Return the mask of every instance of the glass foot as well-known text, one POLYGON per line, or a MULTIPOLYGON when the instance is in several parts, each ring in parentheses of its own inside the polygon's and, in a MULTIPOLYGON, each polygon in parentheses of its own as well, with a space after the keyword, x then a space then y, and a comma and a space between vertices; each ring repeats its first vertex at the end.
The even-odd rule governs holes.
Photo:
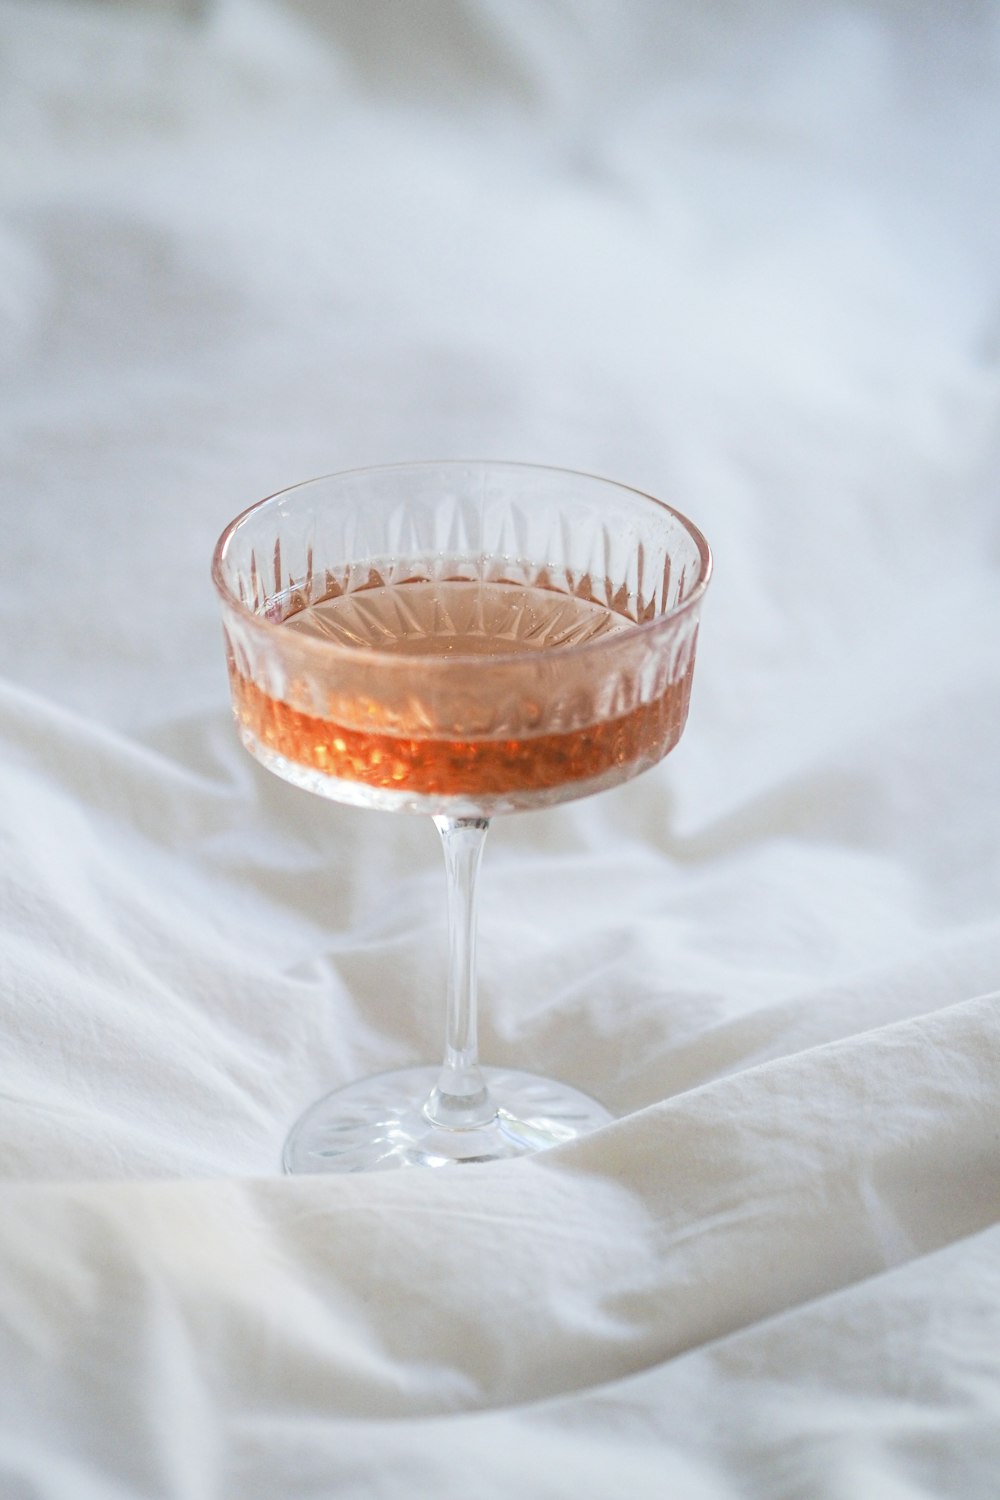
POLYGON ((497 1111, 491 1120, 474 1128, 452 1129, 437 1126, 423 1112, 423 1105, 440 1078, 439 1066, 406 1068, 364 1079, 331 1093, 309 1108, 292 1129, 283 1152, 284 1171, 294 1174, 384 1170, 405 1167, 436 1167, 487 1162, 537 1152, 583 1135, 614 1118, 602 1105, 572 1087, 523 1071, 489 1067, 482 1070, 497 1111))

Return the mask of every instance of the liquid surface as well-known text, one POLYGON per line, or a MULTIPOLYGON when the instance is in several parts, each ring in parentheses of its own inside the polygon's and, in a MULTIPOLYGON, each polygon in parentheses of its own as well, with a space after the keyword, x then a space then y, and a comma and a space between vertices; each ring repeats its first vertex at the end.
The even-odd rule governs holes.
POLYGON ((345 646, 361 647, 396 654, 449 656, 517 654, 571 645, 625 631, 635 623, 597 602, 549 589, 508 582, 414 580, 368 588, 315 603, 284 621, 289 628, 345 646))
MULTIPOLYGON (((577 707, 593 697, 595 664, 584 654, 568 653, 565 673, 556 673, 551 703, 531 700, 539 692, 530 659, 543 649, 550 652, 632 630, 634 622, 596 601, 537 586, 425 579, 363 589, 313 604, 283 621, 291 633, 414 659, 404 708, 380 700, 377 663, 366 656, 351 674, 350 651, 331 652, 329 664, 319 661, 310 675, 321 675, 327 703, 323 712, 306 712, 266 693, 230 663, 235 708, 252 744, 338 781, 425 797, 506 798, 519 805, 555 800, 555 791, 577 781, 613 784, 661 758, 679 739, 687 713, 692 669, 626 713, 567 728, 559 703, 571 695, 577 707), (465 691, 487 717, 472 728, 443 724, 421 686, 421 658, 436 658, 426 670, 440 673, 440 657, 458 657, 447 681, 460 694, 465 691), (492 681, 485 657, 524 657, 526 672, 514 671, 523 691, 513 729, 501 718, 490 725, 492 681)), ((622 653, 600 653, 604 673, 631 658, 624 640, 622 653)), ((510 702, 511 682, 505 678, 504 699, 510 702)))

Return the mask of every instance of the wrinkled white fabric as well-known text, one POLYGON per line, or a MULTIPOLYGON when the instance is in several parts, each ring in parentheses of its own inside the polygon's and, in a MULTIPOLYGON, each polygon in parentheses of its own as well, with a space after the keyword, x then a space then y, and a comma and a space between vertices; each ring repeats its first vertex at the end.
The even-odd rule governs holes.
POLYGON ((1000 1470, 1000 420, 1000 22, 993 4, 536 0, 0 0, 0 462, 3 526, 0 652, 0 1495, 4 1500, 455 1495, 915 1500, 996 1495, 1000 1470), (480 952, 484 1056, 562 1077, 605 1100, 616 1123, 545 1156, 473 1170, 286 1179, 277 1165, 287 1128, 320 1092, 370 1072, 435 1056, 443 1021, 443 869, 430 823, 328 805, 271 778, 240 750, 231 723, 208 557, 221 526, 254 499, 314 473, 405 458, 510 457, 600 472, 664 496, 697 519, 715 548, 689 729, 666 764, 615 793, 495 823, 483 862, 480 952))

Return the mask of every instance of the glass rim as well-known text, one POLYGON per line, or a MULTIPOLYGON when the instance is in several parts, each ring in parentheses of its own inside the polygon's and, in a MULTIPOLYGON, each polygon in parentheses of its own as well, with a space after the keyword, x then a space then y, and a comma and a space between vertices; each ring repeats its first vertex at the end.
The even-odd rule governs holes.
POLYGON ((440 654, 415 652, 402 658, 374 647, 349 646, 289 629, 287 620, 268 619, 250 608, 230 587, 223 576, 226 549, 240 527, 258 511, 298 491, 334 481, 402 471, 456 470, 473 467, 498 470, 510 469, 587 480, 637 497, 672 515, 694 542, 699 557, 699 575, 687 596, 655 618, 643 621, 629 621, 625 631, 568 645, 541 649, 532 655, 539 661, 557 653, 561 661, 570 655, 598 651, 616 642, 620 650, 624 637, 633 640, 663 631, 698 607, 713 573, 713 553, 701 529, 677 508, 640 488, 605 476, 561 466, 506 459, 449 459, 401 461, 326 472, 284 487, 257 500, 234 517, 220 533, 212 555, 211 579, 222 602, 250 624, 266 633, 279 632, 278 638, 293 639, 297 650, 316 651, 327 658, 332 654, 356 662, 367 660, 385 665, 390 661, 434 663, 438 670, 451 664, 475 662, 480 668, 513 663, 526 664, 523 652, 495 652, 485 659, 480 655, 457 653, 443 658, 440 654))

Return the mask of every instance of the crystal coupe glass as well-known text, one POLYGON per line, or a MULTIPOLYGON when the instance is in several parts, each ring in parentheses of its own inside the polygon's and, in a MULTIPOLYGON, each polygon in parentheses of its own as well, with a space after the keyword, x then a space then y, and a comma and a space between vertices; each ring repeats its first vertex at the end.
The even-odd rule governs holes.
POLYGON ((613 787, 657 762, 678 743, 687 715, 701 604, 711 570, 711 551, 698 529, 670 506, 618 483, 566 471, 499 461, 400 464, 319 478, 266 498, 233 521, 216 544, 212 575, 221 600, 234 711, 244 745, 266 768, 307 791, 365 808, 429 814, 442 836, 448 882, 449 972, 444 1057, 440 1066, 406 1068, 350 1084, 313 1104, 293 1129, 283 1153, 286 1171, 317 1172, 478 1162, 539 1150, 586 1132, 611 1117, 600 1105, 574 1088, 520 1070, 481 1067, 477 1056, 475 979, 476 875, 489 820, 496 814, 544 807, 613 787))

